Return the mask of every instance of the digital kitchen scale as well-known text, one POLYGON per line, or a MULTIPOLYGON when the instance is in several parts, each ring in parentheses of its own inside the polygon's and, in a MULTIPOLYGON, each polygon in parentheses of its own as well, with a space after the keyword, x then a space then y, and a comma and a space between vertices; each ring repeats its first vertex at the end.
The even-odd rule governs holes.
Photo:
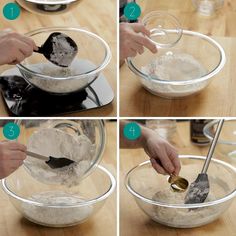
POLYGON ((8 109, 9 115, 14 116, 21 116, 26 117, 37 116, 41 117, 42 116, 54 116, 83 111, 102 107, 112 102, 114 98, 114 94, 109 84, 106 79, 102 74, 91 84, 83 90, 76 92, 68 94, 51 94, 41 90, 27 83, 23 78, 17 68, 13 68, 4 72, 1 76, 6 76, 1 78, 0 79, 0 84, 2 96, 6 105, 8 109))

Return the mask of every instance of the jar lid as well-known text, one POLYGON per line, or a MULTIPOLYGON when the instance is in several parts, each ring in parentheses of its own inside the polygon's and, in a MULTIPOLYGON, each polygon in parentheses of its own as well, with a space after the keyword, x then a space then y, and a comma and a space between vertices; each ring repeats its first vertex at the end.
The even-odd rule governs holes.
POLYGON ((148 14, 144 17, 142 21, 146 28, 150 31, 151 35, 150 36, 150 40, 158 46, 156 47, 168 48, 173 46, 179 41, 182 36, 182 29, 180 23, 177 18, 170 14, 165 12, 157 11, 153 11, 148 14))

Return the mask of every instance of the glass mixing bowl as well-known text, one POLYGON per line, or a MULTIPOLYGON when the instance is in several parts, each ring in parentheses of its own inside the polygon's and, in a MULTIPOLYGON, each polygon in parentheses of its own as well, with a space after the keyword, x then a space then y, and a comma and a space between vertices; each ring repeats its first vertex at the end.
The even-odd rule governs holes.
MULTIPOLYGON (((231 164, 235 164, 236 166, 236 120, 225 120, 216 148, 216 151, 218 151, 226 157, 228 157, 227 160, 232 161, 231 164)), ((214 136, 218 122, 218 120, 213 120, 204 127, 203 131, 205 136, 212 140, 214 136)))
POLYGON ((66 27, 52 27, 48 28, 43 28, 29 32, 26 35, 34 40, 37 46, 40 46, 44 43, 51 33, 56 32, 64 33, 73 39, 77 43, 78 49, 78 53, 71 65, 67 68, 62 68, 51 63, 41 54, 37 53, 33 53, 33 55, 26 59, 20 64, 17 65, 22 75, 27 82, 40 89, 50 93, 65 94, 75 92, 85 88, 98 78, 103 69, 107 66, 111 59, 111 52, 109 46, 102 38, 95 34, 86 30, 82 29, 66 27))
POLYGON ((64 227, 79 224, 90 218, 104 205, 105 201, 111 194, 114 191, 116 183, 115 179, 108 170, 101 166, 98 166, 94 172, 90 176, 83 180, 79 186, 70 188, 58 185, 47 185, 37 181, 29 175, 25 168, 21 167, 7 178, 2 180, 2 187, 6 194, 8 195, 11 202, 14 206, 22 215, 22 216, 35 223, 46 226, 55 227, 64 227))
POLYGON ((65 13, 74 9, 82 0, 16 0, 19 4, 21 6, 30 12, 42 15, 42 14, 53 15, 65 13))
MULTIPOLYGON (((229 207, 236 195, 236 168, 225 162, 214 159, 213 158, 208 170, 208 174, 210 186, 210 191, 207 199, 204 203, 198 204, 184 204, 183 200, 186 193, 178 193, 171 191, 170 186, 167 180, 167 176, 160 175, 153 169, 149 161, 144 162, 130 170, 126 176, 125 183, 127 190, 133 195, 138 206, 153 220, 166 226, 181 228, 191 228, 205 225, 215 220, 223 214, 229 207)), ((205 158, 200 156, 194 156, 187 155, 183 156, 180 156, 182 166, 180 176, 184 177, 191 183, 195 180, 197 176, 201 171, 205 158)))
MULTIPOLYGON (((170 48, 159 48, 157 54, 152 54, 149 50, 145 49, 144 53, 133 58, 127 58, 127 63, 130 70, 138 76, 143 87, 153 94, 167 98, 177 98, 191 95, 201 91, 211 82, 216 74, 219 73, 224 66, 226 59, 224 51, 220 44, 213 39, 201 33, 184 30, 181 38, 177 44, 170 48), (163 62, 167 63, 169 60, 168 68, 163 68, 163 62), (178 64, 173 62, 178 59, 178 64), (194 69, 189 69, 191 65, 194 69)), ((176 34, 175 29, 172 34, 176 34)))
MULTIPOLYGON (((63 120, 16 120, 15 122, 19 124, 21 132, 17 141, 28 146, 31 135, 43 129, 52 128, 60 130, 70 135, 74 136, 75 140, 81 135, 86 136, 92 145, 93 149, 92 155, 90 156, 89 160, 86 160, 86 168, 79 170, 84 172, 77 176, 78 177, 75 184, 80 184, 81 180, 87 177, 97 166, 101 160, 105 146, 106 141, 105 128, 105 123, 101 120, 63 120)), ((45 178, 42 178, 41 174, 46 172, 45 166, 47 167, 47 165, 44 165, 44 168, 41 164, 42 161, 29 156, 28 155, 24 162, 24 165, 31 175, 38 180, 47 184, 58 184, 57 176, 57 172, 52 172, 53 176, 49 179, 45 178), (36 170, 40 167, 41 171, 36 170)), ((47 149, 45 148, 40 151, 40 155, 59 157, 57 153, 52 153, 47 149)), ((72 156, 69 149, 68 153, 68 157, 72 156)), ((48 172, 49 170, 53 171, 48 167, 48 172)), ((60 146, 60 150, 63 148, 60 146)), ((35 151, 30 149, 29 151, 35 151)))

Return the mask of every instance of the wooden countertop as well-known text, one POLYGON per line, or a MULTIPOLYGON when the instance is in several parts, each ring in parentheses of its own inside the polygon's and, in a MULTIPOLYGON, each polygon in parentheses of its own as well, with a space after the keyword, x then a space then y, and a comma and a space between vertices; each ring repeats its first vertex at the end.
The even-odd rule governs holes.
POLYGON ((171 100, 165 99, 152 95, 143 88, 136 75, 131 72, 125 64, 120 69, 120 115, 125 117, 130 116, 152 117, 155 116, 161 117, 162 116, 181 117, 188 116, 236 116, 236 110, 235 95, 236 81, 234 78, 236 59, 235 49, 236 41, 236 28, 234 23, 236 20, 236 2, 232 0, 225 0, 224 7, 217 12, 214 16, 210 17, 201 16, 195 12, 190 0, 178 0, 174 1, 168 0, 151 0, 147 1, 143 0, 136 1, 141 5, 144 15, 153 10, 165 10, 174 15, 179 19, 184 29, 200 32, 211 36, 219 42, 223 47, 225 51, 227 61, 222 71, 217 75, 209 86, 199 94, 190 96, 182 99, 171 100))
MULTIPOLYGON (((228 210, 217 220, 205 226, 191 229, 176 229, 164 226, 153 221, 138 207, 134 199, 124 186, 124 178, 126 173, 135 166, 148 159, 147 155, 140 149, 132 150, 128 149, 124 149, 120 151, 120 204, 121 202, 120 210, 120 226, 121 236, 130 236, 132 235, 139 236, 143 235, 156 236, 162 235, 167 236, 199 236, 197 235, 206 236, 220 236, 224 235, 231 236, 236 236, 235 228, 236 208, 236 198, 228 210)), ((177 131, 175 139, 175 145, 178 149, 180 154, 206 155, 209 147, 201 147, 191 144, 190 139, 189 122, 177 122, 177 131)), ((227 161, 226 158, 222 158, 217 150, 214 156, 218 156, 222 160, 227 161)), ((236 159, 234 165, 236 168, 236 159)))
MULTIPOLYGON (((0 187, 0 207, 1 211, 0 218, 0 236, 14 236, 12 235, 22 236, 79 236, 77 235, 84 236, 98 236, 102 235, 107 236, 116 236, 116 189, 114 192, 107 200, 102 208, 90 219, 80 225, 71 227, 63 228, 52 228, 40 226, 30 222, 22 217, 10 202, 8 198, 0 187)), ((116 151, 114 151, 116 146, 116 122, 106 122, 107 137, 107 141, 106 146, 101 165, 105 167, 116 177, 116 151)), ((0 135, 0 140, 4 139, 0 135)), ((0 134, 2 134, 1 130, 0 134)))
MULTIPOLYGON (((11 28, 20 33, 25 33, 39 28, 53 26, 70 26, 86 28, 102 37, 110 46, 112 53, 112 59, 110 63, 104 71, 105 76, 113 90, 115 97, 112 103, 104 107, 98 109, 82 112, 76 112, 65 116, 92 116, 103 117, 107 116, 111 117, 115 117, 117 108, 116 93, 117 81, 116 77, 117 71, 117 62, 116 50, 117 45, 116 14, 116 2, 113 0, 100 0, 98 5, 96 1, 90 0, 82 0, 77 7, 66 13, 59 15, 39 15, 33 14, 23 9, 22 10, 21 15, 17 20, 11 21, 6 20, 0 13, 0 31, 7 28, 11 28)), ((0 97, 0 116, 9 116, 3 102, 2 97, 0 97)), ((6 0, 1 0, 0 5, 1 12, 4 5, 10 1, 6 0)), ((0 66, 0 72, 4 72, 4 66, 0 66)))

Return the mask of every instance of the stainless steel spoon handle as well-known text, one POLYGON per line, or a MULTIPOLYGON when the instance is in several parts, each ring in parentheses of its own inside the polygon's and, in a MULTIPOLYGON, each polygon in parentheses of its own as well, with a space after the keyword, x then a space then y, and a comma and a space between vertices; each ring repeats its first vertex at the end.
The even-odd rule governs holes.
POLYGON ((33 152, 27 151, 26 150, 26 154, 30 156, 41 160, 48 161, 49 159, 49 157, 44 156, 33 152))
POLYGON ((220 120, 219 120, 215 135, 214 136, 212 141, 211 144, 210 148, 208 152, 207 157, 206 159, 202 170, 202 171, 200 172, 205 174, 207 171, 213 154, 219 137, 221 130, 223 126, 224 120, 222 119, 220 120))

